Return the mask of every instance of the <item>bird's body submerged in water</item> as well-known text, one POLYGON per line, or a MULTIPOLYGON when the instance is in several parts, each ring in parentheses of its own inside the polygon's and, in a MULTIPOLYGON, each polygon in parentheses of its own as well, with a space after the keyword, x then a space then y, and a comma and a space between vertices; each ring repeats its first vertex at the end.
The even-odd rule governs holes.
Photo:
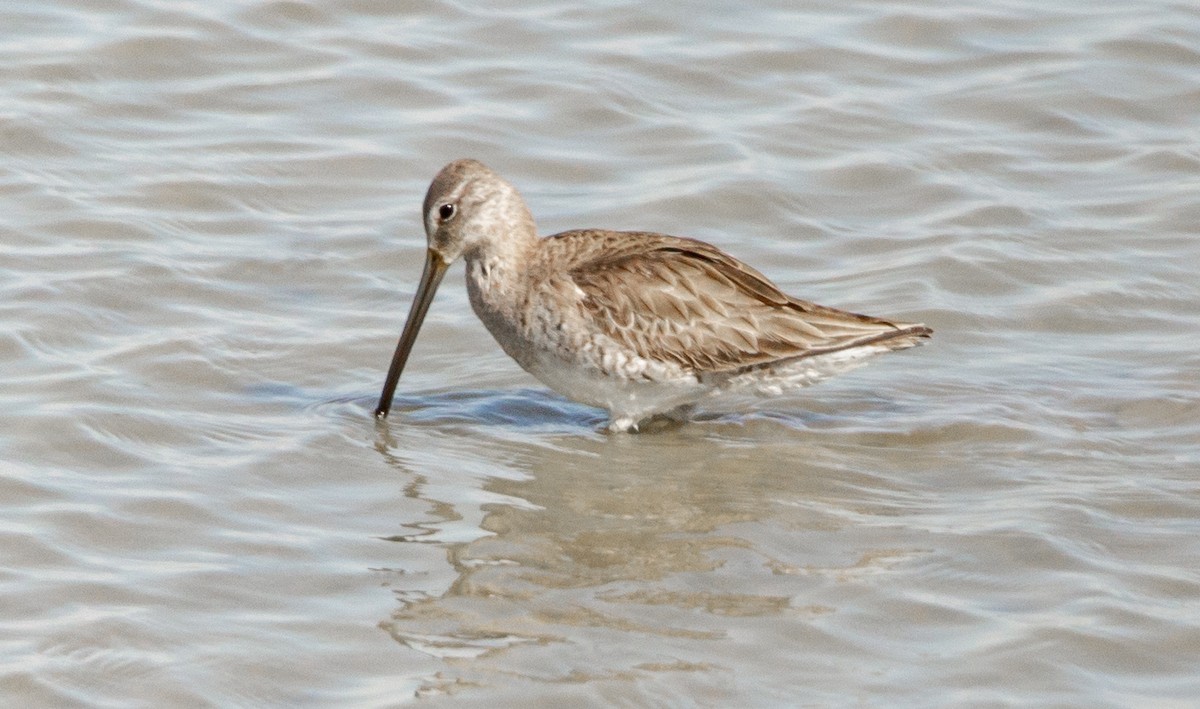
POLYGON ((468 294, 473 309, 507 354, 547 386, 576 401, 610 411, 610 430, 636 430, 639 423, 659 415, 680 416, 699 403, 725 393, 773 394, 810 384, 855 366, 871 355, 917 345, 932 333, 925 325, 894 322, 830 308, 787 296, 760 273, 705 242, 647 232, 575 230, 539 239, 532 215, 515 187, 475 160, 458 160, 445 166, 430 185, 423 207, 428 246, 425 268, 375 415, 386 416, 401 372, 436 289, 449 265, 460 256, 466 261, 468 294))

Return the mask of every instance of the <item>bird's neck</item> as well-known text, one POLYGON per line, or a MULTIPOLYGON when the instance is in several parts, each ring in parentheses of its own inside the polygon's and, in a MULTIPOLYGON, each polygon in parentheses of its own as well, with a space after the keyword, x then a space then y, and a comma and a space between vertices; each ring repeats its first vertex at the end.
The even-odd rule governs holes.
POLYGON ((467 290, 472 309, 504 350, 526 369, 531 366, 530 353, 525 345, 528 313, 527 302, 532 290, 530 282, 537 278, 537 237, 531 233, 528 239, 507 240, 503 248, 483 250, 465 257, 467 290))
POLYGON ((491 310, 509 310, 516 307, 522 294, 526 292, 525 285, 535 261, 538 241, 534 228, 512 230, 501 238, 489 240, 484 246, 463 254, 466 264, 468 287, 472 302, 478 312, 481 307, 491 310))

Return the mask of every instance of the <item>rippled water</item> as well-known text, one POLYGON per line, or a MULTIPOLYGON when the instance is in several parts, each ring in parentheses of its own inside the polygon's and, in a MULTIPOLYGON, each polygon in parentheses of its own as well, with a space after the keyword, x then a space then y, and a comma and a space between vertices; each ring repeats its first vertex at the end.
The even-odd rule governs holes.
POLYGON ((754 4, 504 3, 483 11, 459 3, 72 1, 8 4, 0 17, 0 660, 4 705, 391 705, 421 699, 459 704, 1192 706, 1200 694, 1200 231, 1200 12, 1191 2, 838 2, 754 4), (421 266, 419 206, 428 180, 445 161, 465 155, 483 159, 522 188, 546 233, 579 226, 652 229, 713 240, 803 298, 934 326, 934 341, 794 396, 649 435, 603 435, 603 414, 550 394, 506 359, 471 313, 458 274, 448 278, 419 341, 388 424, 369 415, 421 266))

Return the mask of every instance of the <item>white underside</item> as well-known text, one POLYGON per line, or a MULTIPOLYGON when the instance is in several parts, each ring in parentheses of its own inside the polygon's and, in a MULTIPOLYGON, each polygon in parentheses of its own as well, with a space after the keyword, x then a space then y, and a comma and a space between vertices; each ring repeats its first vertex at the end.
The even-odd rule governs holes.
POLYGON ((598 369, 573 366, 553 356, 541 357, 527 367, 530 373, 552 389, 575 401, 606 409, 610 414, 609 429, 615 431, 637 430, 639 424, 656 416, 680 416, 686 407, 702 403, 719 403, 723 398, 731 401, 749 396, 778 396, 785 392, 805 387, 862 365, 872 356, 890 350, 887 346, 872 345, 802 359, 733 376, 716 374, 698 376, 682 373, 670 378, 658 379, 602 374, 598 369))
POLYGON ((695 376, 687 375, 667 380, 651 380, 603 374, 597 369, 566 366, 559 360, 548 358, 529 368, 530 373, 552 389, 573 400, 608 410, 610 417, 609 429, 626 431, 635 429, 639 422, 656 415, 666 413, 708 397, 714 386, 700 382, 695 376))

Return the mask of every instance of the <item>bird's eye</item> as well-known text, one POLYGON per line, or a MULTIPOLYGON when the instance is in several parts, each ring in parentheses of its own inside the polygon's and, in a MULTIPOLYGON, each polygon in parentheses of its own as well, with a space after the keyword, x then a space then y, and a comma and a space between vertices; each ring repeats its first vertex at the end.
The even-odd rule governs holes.
POLYGON ((444 203, 438 209, 438 213, 441 220, 447 220, 453 217, 456 212, 456 208, 454 204, 450 203, 444 203))

